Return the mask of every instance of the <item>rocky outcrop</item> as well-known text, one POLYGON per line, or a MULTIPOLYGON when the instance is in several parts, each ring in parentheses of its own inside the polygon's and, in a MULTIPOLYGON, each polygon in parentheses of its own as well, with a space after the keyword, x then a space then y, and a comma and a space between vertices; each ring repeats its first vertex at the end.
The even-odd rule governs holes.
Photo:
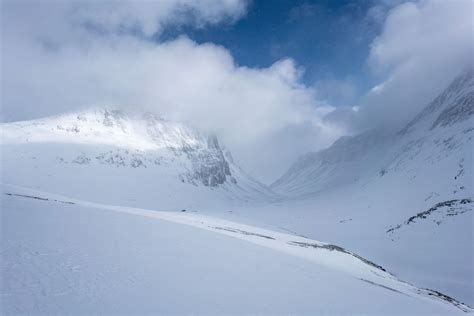
POLYGON ((199 180, 203 185, 213 187, 217 186, 226 182, 227 178, 231 176, 231 173, 229 165, 219 144, 216 136, 212 135, 207 138, 207 148, 200 148, 196 151, 192 150, 187 152, 193 164, 195 170, 194 174, 194 178, 199 180))

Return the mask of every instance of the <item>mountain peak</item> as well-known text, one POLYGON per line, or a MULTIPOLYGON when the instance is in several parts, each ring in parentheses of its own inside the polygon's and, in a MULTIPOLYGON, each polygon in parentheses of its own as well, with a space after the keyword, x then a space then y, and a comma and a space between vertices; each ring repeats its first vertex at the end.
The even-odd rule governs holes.
POLYGON ((430 103, 410 122, 400 132, 401 136, 417 129, 431 129, 448 126, 458 122, 464 121, 474 114, 474 68, 468 67, 459 74, 445 90, 430 103))

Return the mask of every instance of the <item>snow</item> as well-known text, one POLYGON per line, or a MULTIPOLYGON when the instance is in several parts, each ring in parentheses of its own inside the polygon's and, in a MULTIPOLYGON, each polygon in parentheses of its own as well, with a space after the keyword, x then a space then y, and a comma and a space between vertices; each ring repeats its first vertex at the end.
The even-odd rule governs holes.
POLYGON ((1 224, 1 297, 2 314, 143 314, 349 314, 444 315, 473 310, 459 301, 474 307, 473 212, 473 139, 473 74, 467 71, 399 133, 373 131, 341 139, 325 151, 305 155, 272 187, 277 193, 259 183, 241 169, 215 137, 201 133, 183 123, 167 121, 153 114, 125 113, 111 109, 97 109, 31 121, 0 124, 1 224))
POLYGON ((4 183, 23 185, 86 199, 125 205, 151 206, 159 197, 162 208, 185 207, 195 207, 213 201, 220 205, 222 200, 267 200, 278 198, 276 194, 249 176, 234 163, 229 153, 222 149, 214 137, 205 135, 181 123, 167 121, 148 113, 142 115, 126 113, 109 109, 102 109, 62 115, 31 121, 0 124, 2 156, 1 170, 4 183), (193 196, 192 202, 188 200, 184 202, 178 196, 184 193, 188 196, 193 196), (214 188, 209 190, 205 186, 214 188))
POLYGON ((2 314, 30 313, 63 314, 69 313, 134 314, 150 313, 173 314, 190 314, 254 313, 277 314, 293 313, 304 314, 324 313, 339 314, 450 314, 463 313, 464 305, 457 306, 434 297, 348 254, 324 249, 313 249, 288 244, 289 240, 324 245, 316 241, 204 216, 179 212, 164 212, 97 204, 11 186, 2 186, 4 197, 2 201, 2 314), (248 232, 253 234, 234 233, 228 229, 248 232), (215 228, 224 226, 227 230, 215 228))
POLYGON ((2 137, 2 142, 15 144, 29 142, 43 143, 54 142, 71 143, 91 145, 112 145, 131 149, 146 150, 157 150, 172 147, 178 147, 184 144, 191 146, 200 144, 206 137, 182 123, 167 121, 149 113, 142 115, 127 113, 111 108, 99 108, 64 114, 37 120, 3 124, 2 137))
MULTIPOLYGON (((326 150, 306 155, 272 186, 277 192, 291 194, 293 203, 281 203, 271 209, 272 216, 266 219, 266 223, 278 227, 282 226, 317 239, 329 240, 364 254, 389 267, 392 271, 421 285, 438 289, 474 305, 473 286, 474 282, 473 237, 473 203, 464 204, 462 213, 452 207, 439 210, 431 216, 418 220, 408 227, 404 226, 395 233, 388 232, 391 228, 446 201, 472 199, 474 190, 473 160, 474 112, 474 71, 467 70, 400 132, 387 135, 372 131, 356 136, 342 139, 326 150), (293 212, 293 219, 283 215, 289 212, 293 212)), ((254 220, 259 221, 258 211, 241 211, 254 220)))

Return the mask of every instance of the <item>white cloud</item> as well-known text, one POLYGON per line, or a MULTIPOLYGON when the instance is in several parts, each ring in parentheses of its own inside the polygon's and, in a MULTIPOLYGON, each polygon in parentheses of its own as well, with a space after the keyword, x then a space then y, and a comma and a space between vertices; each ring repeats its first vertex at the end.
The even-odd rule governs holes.
POLYGON ((1 4, 3 12, 1 17, 6 19, 5 26, 10 27, 14 25, 40 37, 44 37, 47 30, 48 37, 65 39, 71 36, 71 32, 78 31, 77 27, 85 26, 98 32, 113 33, 122 33, 133 32, 148 36, 159 34, 167 26, 191 25, 200 28, 213 24, 224 23, 231 24, 245 16, 250 0, 161 0, 157 1, 147 0, 140 1, 132 0, 104 0, 100 1, 84 0, 3 0, 1 4))
POLYGON ((96 27, 109 32, 116 32, 125 29, 137 29, 148 36, 161 31, 164 26, 168 24, 192 24, 197 27, 202 27, 208 24, 214 24, 222 22, 231 23, 240 18, 246 13, 247 5, 247 1, 241 0, 162 0, 158 1, 124 1, 86 2, 82 1, 77 3, 75 10, 76 18, 79 23, 89 23, 96 27))
MULTIPOLYGON (((97 105, 112 105, 131 110, 151 110, 171 119, 187 121, 203 129, 215 132, 233 150, 236 157, 250 172, 267 181, 273 180, 301 153, 327 146, 337 137, 349 131, 360 130, 376 126, 398 126, 407 121, 448 84, 465 65, 472 62, 473 47, 472 14, 473 1, 469 0, 444 1, 426 0, 401 4, 386 12, 386 7, 369 12, 373 19, 385 20, 383 30, 372 44, 368 61, 370 68, 379 81, 367 94, 358 107, 336 109, 326 103, 317 101, 321 96, 314 88, 304 85, 301 80, 303 70, 291 58, 283 59, 266 68, 251 68, 239 66, 226 48, 212 44, 198 44, 184 36, 167 42, 151 41, 149 35, 156 37, 169 25, 191 25, 198 27, 220 23, 231 23, 245 15, 248 1, 188 0, 145 2, 85 2, 20 2, 2 2, 2 58, 1 63, 2 119, 27 119, 97 105)), ((351 98, 357 85, 349 79, 331 82, 317 87, 340 92, 342 100, 351 98)))
POLYGON ((245 166, 265 180, 272 180, 303 151, 326 145, 342 132, 324 121, 323 117, 334 109, 330 106, 315 101, 315 92, 301 83, 302 70, 290 59, 283 59, 267 68, 250 68, 237 65, 229 51, 215 44, 198 44, 184 36, 168 42, 154 42, 132 33, 119 31, 138 26, 145 35, 156 34, 167 23, 192 23, 200 28, 206 23, 217 23, 240 17, 246 2, 202 0, 198 1, 174 1, 176 5, 170 9, 170 1, 157 2, 161 6, 137 7, 128 2, 108 2, 98 9, 91 4, 56 5, 56 2, 43 5, 8 4, 3 8, 2 49, 2 112, 6 119, 25 119, 68 111, 91 106, 110 105, 132 110, 151 110, 171 119, 186 121, 203 129, 217 133, 231 149, 237 149, 236 158, 241 157, 245 166), (109 17, 105 9, 108 5, 115 7, 109 17), (301 141, 295 141, 294 135, 301 141))
POLYGON ((280 61, 268 68, 254 69, 236 66, 229 52, 222 47, 211 44, 199 45, 184 36, 170 42, 153 44, 132 38, 119 38, 111 43, 95 42, 85 48, 69 45, 57 50, 51 50, 38 46, 29 48, 25 55, 12 52, 4 57, 3 73, 7 75, 2 83, 4 90, 4 112, 13 116, 36 116, 65 111, 91 105, 114 105, 119 107, 152 110, 172 119, 189 121, 203 128, 218 132, 229 140, 244 142, 278 130, 290 124, 296 124, 310 120, 317 126, 319 118, 332 107, 315 104, 314 92, 299 82, 299 71, 290 59, 280 61))
POLYGON ((387 16, 382 33, 373 41, 368 61, 372 71, 383 80, 366 95, 361 113, 363 126, 383 125, 397 126, 409 120, 449 84, 452 79, 464 68, 472 64, 473 48, 473 0, 455 0, 451 1, 437 0, 423 0, 416 3, 410 2, 399 5, 392 9, 387 16))
POLYGON ((317 95, 320 99, 327 100, 332 100, 333 103, 345 105, 353 103, 358 95, 359 91, 356 80, 350 76, 340 79, 328 79, 322 80, 315 82, 314 86, 317 91, 317 95))

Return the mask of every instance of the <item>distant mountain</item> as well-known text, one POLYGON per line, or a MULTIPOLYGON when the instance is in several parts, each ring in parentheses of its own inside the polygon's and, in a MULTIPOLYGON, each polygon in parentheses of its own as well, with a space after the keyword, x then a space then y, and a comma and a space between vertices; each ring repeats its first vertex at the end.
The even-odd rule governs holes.
POLYGON ((385 155, 387 149, 393 141, 393 135, 380 131, 370 131, 363 134, 355 136, 345 136, 340 138, 331 146, 327 149, 316 152, 310 152, 300 157, 290 168, 284 175, 271 185, 271 188, 280 193, 289 196, 299 196, 311 194, 351 183, 366 175, 376 172, 382 168, 383 164, 380 158, 385 155))
MULTIPOLYGON (((272 184, 271 188, 280 193, 289 196, 307 196, 341 186, 352 185, 356 182, 363 183, 373 179, 387 177, 387 173, 419 171, 429 166, 436 175, 440 173, 439 166, 444 162, 453 160, 452 165, 462 165, 463 175, 467 172, 466 168, 472 169, 472 164, 468 164, 468 159, 472 160, 472 136, 474 132, 473 118, 474 114, 474 71, 470 69, 465 71, 453 81, 451 85, 432 102, 398 133, 393 133, 376 130, 369 131, 359 135, 342 137, 327 149, 306 154, 299 158, 282 177, 272 184)), ((461 179, 449 176, 442 182, 448 182, 465 188, 473 186, 468 177, 461 179)), ((415 182, 409 180, 407 184, 415 182)))
POLYGON ((235 164, 230 153, 221 146, 216 136, 204 134, 182 123, 165 120, 151 113, 139 114, 129 114, 113 109, 98 109, 29 121, 0 124, 2 135, 2 182, 20 185, 33 186, 55 192, 72 193, 76 195, 103 194, 96 199, 120 202, 144 200, 151 202, 158 201, 181 205, 204 201, 212 194, 236 200, 271 200, 277 196, 269 189, 250 177, 235 164))

